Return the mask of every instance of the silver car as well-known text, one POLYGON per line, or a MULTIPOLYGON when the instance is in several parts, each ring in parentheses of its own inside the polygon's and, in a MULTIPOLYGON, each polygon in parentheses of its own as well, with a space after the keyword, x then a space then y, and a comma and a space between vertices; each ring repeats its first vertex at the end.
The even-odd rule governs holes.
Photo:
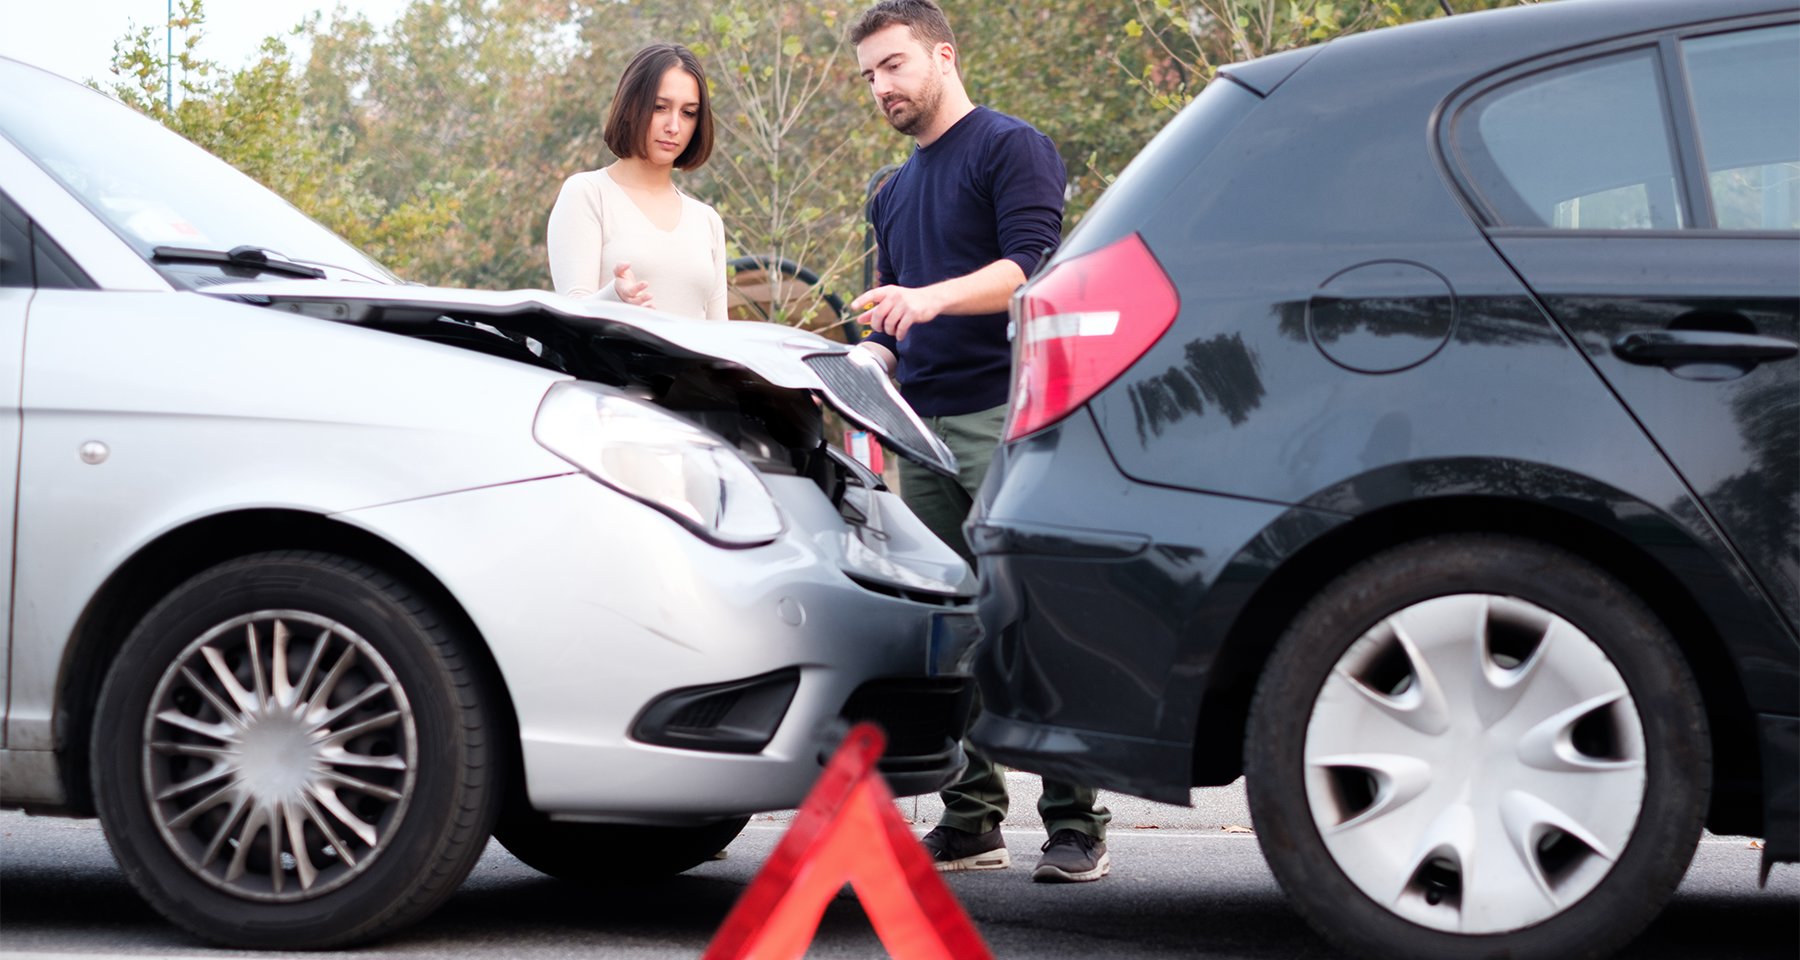
POLYGON ((0 408, 0 639, 4 720, 0 804, 43 813, 98 817, 135 888, 171 919, 206 938, 247 947, 326 947, 384 934, 429 912, 463 880, 492 833, 524 861, 558 877, 591 881, 685 870, 723 848, 751 813, 798 804, 846 720, 875 719, 889 731, 883 770, 899 794, 932 791, 957 771, 971 692, 966 654, 977 633, 970 570, 865 469, 826 444, 826 407, 932 469, 952 472, 955 462, 873 366, 839 344, 784 326, 680 320, 622 305, 578 303, 539 291, 496 293, 404 286, 367 257, 221 161, 106 96, 15 61, 0 62, 0 408))

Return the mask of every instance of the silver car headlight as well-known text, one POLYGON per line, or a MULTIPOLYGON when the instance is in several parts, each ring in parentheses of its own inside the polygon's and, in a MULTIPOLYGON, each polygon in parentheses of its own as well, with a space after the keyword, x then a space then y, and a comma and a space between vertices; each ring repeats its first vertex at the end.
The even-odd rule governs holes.
POLYGON ((540 444, 609 487, 665 513, 705 539, 725 546, 751 546, 773 541, 782 531, 782 520, 772 495, 748 460, 722 439, 649 403, 592 383, 562 382, 551 386, 537 414, 533 435, 540 444))

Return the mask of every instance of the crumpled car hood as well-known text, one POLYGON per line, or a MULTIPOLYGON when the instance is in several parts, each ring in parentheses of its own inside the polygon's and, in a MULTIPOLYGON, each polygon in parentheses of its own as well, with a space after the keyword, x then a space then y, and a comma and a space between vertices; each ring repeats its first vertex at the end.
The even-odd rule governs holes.
POLYGON ((695 321, 615 302, 575 300, 542 290, 492 291, 323 280, 279 280, 220 284, 200 290, 204 294, 351 324, 388 325, 410 318, 426 324, 443 315, 482 322, 510 335, 542 339, 547 327, 630 340, 675 357, 704 358, 739 366, 775 386, 813 392, 850 421, 874 433, 895 452, 943 475, 955 476, 956 458, 900 396, 877 361, 862 352, 806 331, 772 323, 695 321))

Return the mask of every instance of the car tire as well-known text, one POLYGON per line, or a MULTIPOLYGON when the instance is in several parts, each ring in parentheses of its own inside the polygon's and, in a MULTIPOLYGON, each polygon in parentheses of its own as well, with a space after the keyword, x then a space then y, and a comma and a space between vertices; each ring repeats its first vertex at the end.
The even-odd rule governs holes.
POLYGON ((568 882, 593 886, 604 886, 681 873, 714 857, 742 831, 749 818, 738 818, 697 826, 659 826, 555 821, 536 811, 503 814, 494 835, 516 858, 540 872, 568 882))
POLYGON ((1296 910, 1325 937, 1364 956, 1390 958, 1503 957, 1518 960, 1605 957, 1643 930, 1672 895, 1696 849, 1711 787, 1710 743, 1699 690, 1669 631, 1635 594, 1596 565, 1561 549, 1514 537, 1469 534, 1425 539, 1373 556, 1327 585, 1293 620, 1267 662, 1252 705, 1244 755, 1252 815, 1265 857, 1296 910))
POLYGON ((483 851, 496 812, 502 752, 493 741, 479 670, 455 629, 416 592, 367 564, 322 553, 282 552, 250 556, 220 564, 188 580, 150 610, 128 637, 105 681, 94 729, 91 766, 99 815, 115 857, 136 889, 167 918, 207 939, 242 948, 313 949, 344 945, 390 932, 427 914, 458 887, 483 851))

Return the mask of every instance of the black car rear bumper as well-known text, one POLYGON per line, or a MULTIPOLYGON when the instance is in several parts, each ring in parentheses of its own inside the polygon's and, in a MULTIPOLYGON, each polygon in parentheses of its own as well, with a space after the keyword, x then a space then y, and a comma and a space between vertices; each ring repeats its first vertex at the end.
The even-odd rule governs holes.
POLYGON ((1119 472, 1086 411, 1055 427, 999 450, 966 533, 980 560, 983 639, 975 661, 984 705, 970 737, 997 761, 1031 771, 1170 802, 1185 803, 1193 783, 1195 727, 1214 662, 1242 606, 1262 580, 1245 558, 1259 556, 1258 541, 1296 508, 1138 483, 1119 472))
POLYGON ((1175 743, 1023 721, 986 709, 978 718, 970 735, 994 761, 1035 771, 1047 777, 1078 784, 1103 784, 1108 788, 1162 802, 1188 805, 1189 791, 1179 778, 1170 779, 1169 772, 1189 770, 1192 750, 1191 743, 1175 743))

